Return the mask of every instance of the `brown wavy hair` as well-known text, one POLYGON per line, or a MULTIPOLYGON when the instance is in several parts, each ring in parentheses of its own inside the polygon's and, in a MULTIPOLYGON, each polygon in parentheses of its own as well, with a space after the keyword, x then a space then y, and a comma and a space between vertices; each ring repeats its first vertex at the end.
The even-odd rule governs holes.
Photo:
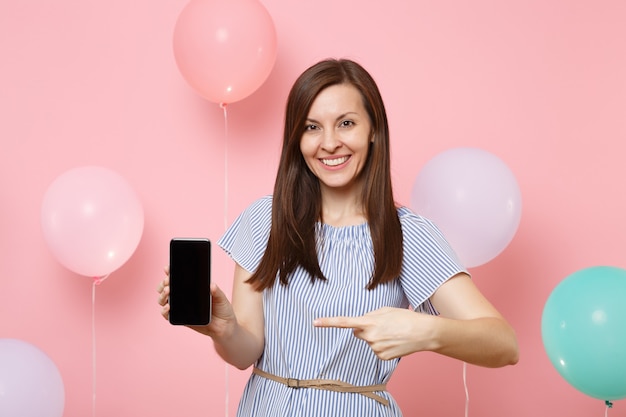
POLYGON ((260 291, 273 285, 277 276, 282 284, 287 284, 289 276, 299 265, 310 274, 312 280, 325 278, 320 268, 316 250, 316 223, 321 220, 321 195, 319 179, 310 171, 300 151, 300 142, 305 130, 306 120, 313 102, 321 91, 333 85, 348 84, 358 88, 371 123, 373 140, 366 163, 360 175, 363 183, 362 204, 372 237, 375 263, 373 274, 368 285, 369 290, 400 275, 402 260, 402 233, 392 190, 390 166, 389 128, 385 108, 378 87, 369 73, 359 63, 346 59, 326 59, 308 68, 296 80, 289 94, 286 106, 283 145, 273 195, 271 228, 267 247, 259 266, 248 281, 255 289, 260 291))

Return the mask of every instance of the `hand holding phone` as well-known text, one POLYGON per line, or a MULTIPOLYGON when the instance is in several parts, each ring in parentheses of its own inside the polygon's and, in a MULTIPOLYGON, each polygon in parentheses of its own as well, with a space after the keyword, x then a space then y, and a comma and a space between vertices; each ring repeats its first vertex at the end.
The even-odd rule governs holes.
POLYGON ((169 303, 170 307, 169 316, 170 323, 174 325, 205 325, 210 323, 211 315, 211 295, 210 291, 211 273, 211 249, 210 240, 203 238, 175 238, 170 241, 170 284, 169 303))

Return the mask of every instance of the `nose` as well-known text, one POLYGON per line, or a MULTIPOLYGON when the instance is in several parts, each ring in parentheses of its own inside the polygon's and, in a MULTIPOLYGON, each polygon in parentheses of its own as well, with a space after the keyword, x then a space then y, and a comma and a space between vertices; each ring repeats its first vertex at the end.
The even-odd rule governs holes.
POLYGON ((340 139, 337 135, 335 131, 331 129, 326 129, 322 135, 321 144, 321 148, 325 151, 331 153, 335 151, 343 145, 340 139))

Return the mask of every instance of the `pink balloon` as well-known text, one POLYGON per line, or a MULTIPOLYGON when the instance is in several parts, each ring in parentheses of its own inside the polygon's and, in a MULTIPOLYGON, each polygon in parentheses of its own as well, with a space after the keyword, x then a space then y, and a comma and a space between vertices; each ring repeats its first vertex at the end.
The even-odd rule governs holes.
POLYGON ((259 88, 269 75, 275 63, 277 35, 271 16, 258 0, 191 0, 183 9, 176 22, 173 39, 174 54, 178 68, 188 83, 202 96, 210 101, 221 104, 233 103, 247 97, 259 88))
POLYGON ((46 354, 31 344, 15 339, 0 339, 0 416, 39 417, 62 417, 65 403, 65 392, 62 378, 56 366, 46 354))
POLYGON ((411 196, 411 206, 413 210, 435 222, 467 268, 481 265, 493 259, 507 247, 516 233, 521 217, 521 193, 515 177, 503 161, 492 154, 476 148, 456 148, 441 153, 428 161, 419 173, 414 183, 411 196))
POLYGON ((103 277, 116 270, 128 260, 135 250, 143 232, 144 218, 142 206, 133 189, 120 175, 108 169, 94 166, 87 166, 70 170, 59 176, 49 187, 44 196, 41 213, 41 219, 43 234, 47 244, 58 261, 67 268, 81 275, 92 277, 103 277))

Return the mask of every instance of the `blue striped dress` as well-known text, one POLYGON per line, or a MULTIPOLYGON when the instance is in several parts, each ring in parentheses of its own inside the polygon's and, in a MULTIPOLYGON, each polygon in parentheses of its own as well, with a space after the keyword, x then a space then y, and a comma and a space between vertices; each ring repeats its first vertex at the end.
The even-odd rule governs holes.
MULTIPOLYGON (((400 359, 384 361, 378 358, 364 341, 356 338, 350 329, 317 328, 312 325, 314 318, 336 316, 358 316, 385 306, 405 308, 413 305, 417 311, 437 314, 428 299, 442 283, 464 269, 438 229, 429 221, 402 207, 397 210, 402 225, 404 254, 400 278, 378 286, 371 291, 366 288, 372 273, 374 261, 371 236, 367 224, 339 227, 319 224, 318 256, 326 281, 317 280, 312 283, 308 273, 298 268, 290 278, 288 286, 277 283, 263 292, 265 331, 265 348, 256 365, 261 369, 277 376, 301 379, 330 379, 339 380, 355 385, 371 385, 385 383, 389 380, 400 359)), ((356 393, 344 393, 307 388, 294 389, 252 373, 244 390, 237 413, 237 417, 262 416, 297 417, 360 416, 401 416, 401 410, 388 392, 377 392, 389 401, 388 406, 356 393)), ((270 230, 272 198, 267 196, 256 200, 237 218, 218 243, 241 267, 252 273, 257 267, 265 250, 270 230)))

